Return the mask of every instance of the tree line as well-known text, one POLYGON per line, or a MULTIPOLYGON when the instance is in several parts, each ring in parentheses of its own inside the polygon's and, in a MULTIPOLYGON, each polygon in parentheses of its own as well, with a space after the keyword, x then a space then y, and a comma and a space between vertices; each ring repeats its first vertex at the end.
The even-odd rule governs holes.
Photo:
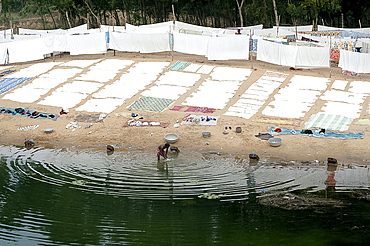
POLYGON ((261 24, 266 28, 276 25, 325 25, 339 27, 370 27, 370 1, 366 0, 250 0, 0 0, 0 21, 3 27, 9 25, 25 18, 36 17, 40 20, 43 29, 66 28, 88 23, 91 28, 97 27, 101 24, 108 25, 123 25, 127 23, 135 25, 144 25, 172 20, 176 20, 192 24, 218 28, 247 26, 261 24))

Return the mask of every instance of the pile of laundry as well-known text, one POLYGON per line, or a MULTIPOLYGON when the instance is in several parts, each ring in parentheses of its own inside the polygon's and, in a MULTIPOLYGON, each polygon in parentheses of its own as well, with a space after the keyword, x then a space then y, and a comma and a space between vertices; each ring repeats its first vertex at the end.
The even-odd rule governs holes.
POLYGON ((142 126, 160 126, 164 128, 165 128, 170 124, 168 123, 159 122, 151 121, 143 121, 134 119, 130 119, 125 123, 124 127, 133 126, 141 127, 142 126))
POLYGON ((29 118, 38 119, 55 119, 57 118, 57 114, 43 113, 30 109, 24 108, 14 108, 16 109, 10 108, 0 107, 0 114, 6 114, 16 116, 25 116, 29 118))
POLYGON ((185 116, 182 120, 182 125, 217 125, 217 120, 218 120, 220 116, 205 116, 199 115, 201 116, 187 114, 189 115, 185 115, 185 116))
POLYGON ((66 125, 66 129, 71 129, 69 130, 74 131, 80 128, 81 128, 81 124, 77 122, 71 122, 66 125))
POLYGON ((27 131, 32 129, 36 129, 40 126, 38 125, 28 125, 30 126, 22 127, 20 127, 22 126, 18 127, 18 131, 19 130, 22 131, 20 130, 27 131))

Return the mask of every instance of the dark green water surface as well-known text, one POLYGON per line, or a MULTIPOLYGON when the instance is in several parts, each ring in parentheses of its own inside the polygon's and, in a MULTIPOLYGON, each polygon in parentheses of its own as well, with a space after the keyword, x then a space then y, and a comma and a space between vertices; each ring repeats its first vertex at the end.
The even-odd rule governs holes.
POLYGON ((370 172, 367 166, 340 167, 335 171, 328 171, 326 165, 321 163, 281 163, 264 160, 254 164, 246 160, 199 153, 180 153, 178 157, 170 155, 170 160, 157 163, 155 152, 131 150, 108 155, 103 151, 73 149, 66 150, 39 148, 27 149, 14 146, 0 146, 0 245, 311 245, 370 245, 370 204, 368 199, 360 199, 356 192, 367 192, 370 185, 370 172), (335 205, 321 204, 308 209, 288 210, 260 202, 264 199, 280 195, 288 207, 298 199, 282 197, 288 192, 297 196, 308 194, 316 196, 325 201, 334 201, 335 205), (207 199, 205 194, 213 194, 215 199, 207 199))

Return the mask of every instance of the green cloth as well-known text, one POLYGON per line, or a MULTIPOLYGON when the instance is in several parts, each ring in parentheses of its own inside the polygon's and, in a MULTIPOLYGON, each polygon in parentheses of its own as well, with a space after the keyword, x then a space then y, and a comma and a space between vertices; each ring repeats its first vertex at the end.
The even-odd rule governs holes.
POLYGON ((142 97, 137 101, 136 101, 129 106, 128 109, 133 109, 149 111, 156 112, 161 112, 175 102, 173 101, 175 100, 162 98, 146 97, 142 97))
POLYGON ((171 70, 175 70, 179 71, 183 69, 188 65, 191 63, 189 62, 178 61, 167 69, 171 70))
POLYGON ((348 130, 349 126, 352 122, 354 119, 339 115, 332 115, 328 114, 318 113, 319 114, 314 114, 310 117, 309 121, 305 123, 305 128, 314 128, 314 127, 326 129, 331 130, 344 131, 348 130))

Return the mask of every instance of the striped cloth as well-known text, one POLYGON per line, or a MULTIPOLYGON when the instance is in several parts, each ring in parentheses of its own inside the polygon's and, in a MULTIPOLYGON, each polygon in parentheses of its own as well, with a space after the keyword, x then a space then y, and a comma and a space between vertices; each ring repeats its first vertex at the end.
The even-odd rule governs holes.
POLYGON ((179 71, 183 69, 188 65, 191 63, 189 62, 178 61, 167 69, 171 70, 175 70, 179 71))
POLYGON ((25 77, 21 77, 23 78, 4 78, 0 80, 0 95, 5 93, 11 89, 14 88, 19 85, 31 79, 32 78, 25 77))
POLYGON ((318 113, 319 114, 314 114, 310 117, 309 121, 305 123, 305 128, 314 128, 312 127, 322 128, 330 130, 345 131, 347 130, 354 119, 339 115, 332 115, 328 114, 318 113))

